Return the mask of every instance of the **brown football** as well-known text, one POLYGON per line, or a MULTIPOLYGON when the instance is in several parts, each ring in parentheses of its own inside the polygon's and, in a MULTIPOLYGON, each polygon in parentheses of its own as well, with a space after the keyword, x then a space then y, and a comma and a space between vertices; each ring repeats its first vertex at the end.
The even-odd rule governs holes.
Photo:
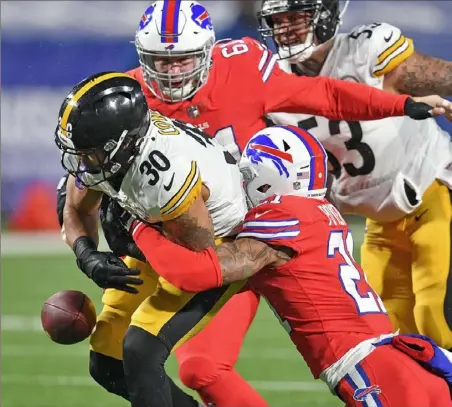
POLYGON ((91 300, 83 293, 79 291, 68 290, 56 293, 46 300, 42 308, 41 315, 41 323, 44 330, 53 341, 60 344, 74 344, 82 341, 91 335, 96 323, 96 312, 95 307, 91 300))

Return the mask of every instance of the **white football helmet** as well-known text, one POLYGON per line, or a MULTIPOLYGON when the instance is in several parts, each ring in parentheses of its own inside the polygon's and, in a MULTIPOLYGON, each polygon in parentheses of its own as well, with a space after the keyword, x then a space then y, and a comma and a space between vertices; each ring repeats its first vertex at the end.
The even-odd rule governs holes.
POLYGON ((327 154, 320 142, 313 136, 305 130, 292 126, 272 126, 264 129, 255 134, 250 140, 244 150, 239 164, 244 180, 245 190, 249 199, 254 206, 273 195, 294 195, 321 199, 325 196, 327 188, 327 154))
POLYGON ((215 34, 209 13, 202 5, 195 1, 177 0, 159 0, 148 7, 141 18, 135 39, 135 43, 146 84, 156 97, 167 102, 178 102, 192 97, 207 81, 211 63, 212 48, 215 42, 215 34), (194 68, 187 72, 173 73, 158 72, 155 63, 157 57, 176 58, 184 58, 195 57, 194 68))

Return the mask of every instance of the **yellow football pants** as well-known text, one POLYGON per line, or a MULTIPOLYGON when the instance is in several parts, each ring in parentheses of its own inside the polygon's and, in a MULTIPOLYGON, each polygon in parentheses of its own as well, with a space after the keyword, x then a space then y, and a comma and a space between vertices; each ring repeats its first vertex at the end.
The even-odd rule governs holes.
POLYGON ((452 295, 451 250, 451 229, 452 211, 450 190, 444 185, 436 181, 424 193, 422 204, 412 213, 398 221, 386 223, 378 223, 368 219, 366 223, 366 230, 364 242, 361 248, 361 264, 367 275, 369 283, 382 299, 395 329, 400 329, 401 333, 419 333, 429 336, 441 346, 448 349, 452 348, 452 295))
MULTIPOLYGON (((147 264, 132 258, 128 257, 124 260, 129 268, 138 268, 141 272, 140 277, 144 281, 141 286, 137 286, 139 294, 131 294, 114 289, 105 289, 102 299, 103 308, 97 319, 96 328, 90 339, 90 346, 93 351, 118 359, 122 361, 122 345, 124 337, 129 325, 135 325, 162 339, 173 351, 203 329, 206 324, 210 321, 227 301, 245 285, 245 281, 199 293, 186 293, 177 288, 164 279, 158 276, 152 268, 147 264)), ((222 243, 222 239, 217 239, 216 244, 222 243)))

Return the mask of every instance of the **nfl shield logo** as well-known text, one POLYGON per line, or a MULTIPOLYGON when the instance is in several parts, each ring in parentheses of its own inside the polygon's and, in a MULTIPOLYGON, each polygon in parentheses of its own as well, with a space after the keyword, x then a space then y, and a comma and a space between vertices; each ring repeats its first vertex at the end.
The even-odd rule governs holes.
POLYGON ((188 115, 192 118, 196 118, 198 117, 200 113, 198 107, 196 106, 192 106, 187 109, 187 111, 188 115))

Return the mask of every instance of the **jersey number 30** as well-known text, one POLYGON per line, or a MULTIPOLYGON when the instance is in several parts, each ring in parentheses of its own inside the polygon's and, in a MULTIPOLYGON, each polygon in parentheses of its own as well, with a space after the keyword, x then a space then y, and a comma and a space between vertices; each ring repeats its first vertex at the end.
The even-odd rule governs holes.
POLYGON ((351 254, 353 251, 353 239, 350 232, 345 239, 342 231, 332 231, 329 238, 328 245, 328 258, 338 257, 342 263, 339 267, 339 278, 344 289, 347 293, 354 301, 359 315, 379 313, 387 313, 382 301, 378 295, 371 289, 363 295, 359 294, 358 286, 359 282, 365 281, 367 284, 367 278, 365 274, 360 268, 356 267, 355 263, 351 254))

